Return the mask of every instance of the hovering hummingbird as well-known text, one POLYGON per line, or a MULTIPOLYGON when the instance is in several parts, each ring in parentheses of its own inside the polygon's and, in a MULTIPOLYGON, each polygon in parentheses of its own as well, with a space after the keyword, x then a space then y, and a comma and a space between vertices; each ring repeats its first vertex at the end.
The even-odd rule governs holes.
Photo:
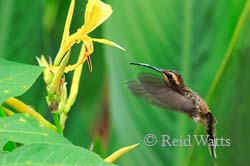
POLYGON ((185 85, 182 76, 177 72, 173 70, 165 70, 154 67, 147 64, 141 63, 137 63, 133 62, 129 64, 143 66, 154 70, 162 74, 162 78, 156 75, 149 73, 138 73, 138 81, 128 81, 127 84, 129 90, 134 94, 143 98, 150 103, 151 103, 162 108, 175 110, 183 113, 187 115, 191 118, 196 122, 201 122, 204 126, 207 134, 208 140, 208 147, 209 145, 211 155, 216 159, 216 155, 215 148, 216 148, 214 134, 214 126, 216 122, 215 118, 210 111, 206 103, 197 93, 193 91, 185 85))

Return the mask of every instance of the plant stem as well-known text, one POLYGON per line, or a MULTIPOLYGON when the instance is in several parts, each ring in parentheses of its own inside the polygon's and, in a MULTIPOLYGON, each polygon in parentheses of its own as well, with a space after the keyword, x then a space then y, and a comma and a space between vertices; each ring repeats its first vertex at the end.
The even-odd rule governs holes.
POLYGON ((60 122, 59 118, 57 113, 52 113, 52 116, 56 126, 57 130, 58 133, 62 135, 63 135, 63 130, 61 125, 60 122))

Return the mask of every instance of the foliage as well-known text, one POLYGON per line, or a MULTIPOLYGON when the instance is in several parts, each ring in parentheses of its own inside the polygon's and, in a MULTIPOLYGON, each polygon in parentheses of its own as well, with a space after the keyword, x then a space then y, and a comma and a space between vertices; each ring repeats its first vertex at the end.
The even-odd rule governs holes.
POLYGON ((46 165, 50 164, 59 165, 90 165, 88 166, 97 165, 104 166, 109 164, 103 161, 99 156, 94 153, 80 147, 76 146, 72 144, 67 140, 63 137, 56 133, 46 128, 41 126, 36 120, 32 118, 28 115, 17 114, 10 117, 1 118, 0 125, 0 132, 1 136, 0 141, 0 148, 2 149, 6 142, 6 141, 10 141, 17 142, 23 145, 12 152, 6 152, 0 154, 0 159, 1 165, 46 165))
POLYGON ((5 100, 11 97, 18 96, 22 94, 30 88, 40 74, 42 70, 41 67, 34 66, 16 63, 10 62, 3 59, 0 59, 1 73, 0 72, 1 77, 0 84, 0 91, 4 93, 0 93, 0 103, 1 103, 5 100))
MULTIPOLYGON (((131 80, 136 78, 136 73, 149 70, 127 65, 129 61, 142 62, 165 69, 173 69, 178 71, 182 74, 186 84, 205 98, 216 75, 218 75, 218 83, 215 88, 208 103, 217 120, 217 136, 231 139, 231 147, 217 147, 218 165, 247 165, 249 160, 246 153, 249 148, 248 139, 250 135, 246 131, 247 121, 245 117, 249 117, 248 105, 249 97, 247 90, 249 86, 249 71, 247 67, 250 61, 249 54, 250 43, 249 28, 250 9, 249 1, 242 0, 238 1, 231 0, 214 2, 210 1, 182 1, 160 0, 156 2, 139 0, 111 1, 115 11, 119 11, 104 28, 104 35, 113 37, 117 41, 123 41, 122 45, 127 49, 126 56, 116 56, 119 51, 105 48, 110 83, 111 101, 112 142, 117 143, 111 145, 111 151, 116 144, 123 144, 130 143, 134 140, 139 140, 142 145, 145 134, 155 134, 160 141, 162 134, 167 134, 174 138, 184 137, 190 134, 204 134, 204 130, 198 130, 192 121, 184 115, 180 115, 175 112, 167 112, 146 103, 130 94, 124 84, 124 80, 131 80), (217 74, 218 70, 222 70, 221 76, 217 74)), ((207 147, 162 147, 160 142, 154 147, 141 146, 133 153, 132 157, 125 157, 120 160, 121 164, 132 165, 137 162, 143 165, 212 165, 213 161, 209 154, 207 147)))

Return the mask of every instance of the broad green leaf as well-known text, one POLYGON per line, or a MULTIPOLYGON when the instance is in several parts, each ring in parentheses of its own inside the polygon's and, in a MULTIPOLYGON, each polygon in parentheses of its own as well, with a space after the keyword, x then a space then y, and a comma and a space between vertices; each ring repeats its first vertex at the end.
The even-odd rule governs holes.
POLYGON ((7 165, 34 165, 45 166, 50 165, 71 166, 111 166, 112 164, 103 161, 99 156, 92 152, 77 146, 66 144, 61 145, 55 144, 28 144, 30 145, 25 145, 13 151, 14 152, 0 154, 0 162, 2 166, 7 165))
POLYGON ((18 165, 46 165, 50 164, 59 165, 112 165, 107 163, 96 154, 90 151, 74 145, 62 136, 43 127, 34 119, 28 115, 24 114, 16 114, 9 117, 4 117, 0 118, 0 147, 1 149, 6 142, 11 141, 19 143, 24 145, 16 149, 11 152, 0 152, 0 161, 1 165, 9 165, 13 164, 18 165))
MULTIPOLYGON (((110 91, 112 130, 110 150, 112 152, 117 145, 125 144, 129 144, 140 141, 141 145, 144 145, 144 136, 147 134, 155 134, 158 141, 156 145, 152 147, 146 146, 141 146, 135 151, 120 160, 120 165, 184 165, 188 164, 193 165, 209 165, 214 164, 207 147, 199 147, 194 149, 193 147, 162 147, 162 139, 161 135, 167 134, 173 139, 183 138, 194 133, 196 124, 192 120, 185 116, 175 112, 162 110, 151 105, 137 98, 128 92, 125 85, 126 80, 136 79, 136 73, 143 71, 149 72, 149 69, 145 69, 135 66, 129 66, 127 63, 133 61, 147 63, 161 68, 178 70, 183 76, 185 84, 204 97, 205 97, 227 51, 239 18, 245 6, 246 0, 241 0, 237 1, 231 0, 224 0, 216 2, 206 1, 182 1, 160 0, 155 3, 151 1, 140 0, 136 1, 131 0, 121 1, 112 0, 110 2, 114 9, 114 14, 110 21, 105 27, 104 34, 114 41, 123 41, 120 43, 127 51, 126 56, 118 56, 119 51, 108 48, 106 50, 107 64, 110 77, 110 91), (190 155, 193 160, 190 163, 190 155), (198 163, 194 163, 195 159, 198 163)), ((232 111, 227 113, 229 106, 225 99, 231 96, 241 96, 237 94, 238 85, 229 86, 227 82, 235 81, 243 83, 241 89, 249 89, 247 84, 248 80, 247 74, 241 75, 241 68, 234 67, 232 72, 226 67, 224 74, 233 74, 222 81, 224 88, 218 87, 217 91, 224 89, 222 94, 218 94, 213 97, 221 100, 208 103, 211 110, 218 120, 217 131, 217 135, 221 137, 229 137, 236 134, 232 130, 233 124, 228 124, 236 122, 231 118, 236 114, 232 111), (238 77, 243 79, 237 81, 237 78, 233 73, 237 73, 238 77)), ((246 155, 247 151, 241 146, 236 146, 231 150, 227 152, 226 147, 222 148, 218 147, 218 156, 229 156, 218 160, 219 164, 226 165, 230 156, 234 163, 242 159, 244 164, 247 159, 246 155), (240 158, 237 157, 239 151, 245 151, 240 158)), ((248 61, 249 53, 246 52, 240 56, 240 52, 235 52, 233 56, 235 64, 240 66, 244 61, 248 61)), ((245 47, 250 48, 248 35, 249 29, 244 31, 240 30, 245 41, 237 40, 237 44, 239 48, 245 47)), ((232 105, 238 106, 237 102, 241 102, 240 108, 244 109, 244 115, 248 115, 246 102, 242 102, 235 100, 231 100, 232 105)), ((239 137, 234 135, 235 139, 234 143, 242 142, 239 137)), ((245 128, 242 122, 237 123, 237 128, 245 128)), ((205 134, 203 129, 197 134, 205 134)), ((249 14, 245 20, 249 22, 249 14)), ((247 72, 247 68, 243 68, 245 73, 247 72)), ((233 64, 228 62, 229 67, 233 64)), ((250 101, 248 97, 244 99, 250 101)))
POLYGON ((5 100, 11 97, 19 96, 20 95, 27 91, 32 85, 40 74, 42 70, 42 68, 41 67, 23 64, 12 62, 2 59, 0 59, 0 103, 1 103, 5 100))
POLYGON ((15 115, 8 117, 1 117, 0 120, 0 149, 2 149, 3 145, 9 141, 15 142, 23 144, 45 143, 48 144, 71 144, 70 142, 63 137, 56 133, 42 126, 34 119, 30 116, 26 114, 15 114, 15 115))
MULTIPOLYGON (((215 88, 215 91, 211 95, 210 105, 211 109, 216 110, 216 115, 218 123, 216 127, 217 127, 217 137, 226 139, 231 144, 228 146, 218 146, 217 149, 218 157, 217 162, 221 165, 248 165, 249 161, 249 157, 248 152, 250 149, 250 145, 248 142, 250 138, 250 133, 246 131, 248 131, 249 121, 248 119, 250 115, 249 112, 249 107, 250 95, 246 89, 250 89, 250 76, 249 72, 250 52, 250 43, 249 45, 250 33, 249 28, 250 24, 249 20, 250 16, 250 2, 248 8, 245 13, 245 17, 240 29, 238 37, 231 54, 219 80, 218 84, 215 88)), ((203 161, 207 159, 205 155, 200 155, 204 153, 204 149, 199 148, 195 146, 194 152, 190 157, 190 164, 195 165, 200 165, 203 161), (199 156, 199 159, 196 157, 199 156)), ((226 144, 225 140, 222 144, 226 144)))

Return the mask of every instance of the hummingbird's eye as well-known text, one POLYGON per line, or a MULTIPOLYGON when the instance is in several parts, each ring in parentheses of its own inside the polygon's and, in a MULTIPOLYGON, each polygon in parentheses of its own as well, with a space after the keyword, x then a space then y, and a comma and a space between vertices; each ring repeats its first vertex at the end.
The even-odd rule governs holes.
POLYGON ((175 87, 179 85, 179 81, 177 76, 173 73, 169 72, 167 72, 166 75, 169 81, 173 87, 175 87))
POLYGON ((172 73, 167 72, 169 73, 166 74, 168 79, 171 80, 173 80, 173 76, 172 73))

